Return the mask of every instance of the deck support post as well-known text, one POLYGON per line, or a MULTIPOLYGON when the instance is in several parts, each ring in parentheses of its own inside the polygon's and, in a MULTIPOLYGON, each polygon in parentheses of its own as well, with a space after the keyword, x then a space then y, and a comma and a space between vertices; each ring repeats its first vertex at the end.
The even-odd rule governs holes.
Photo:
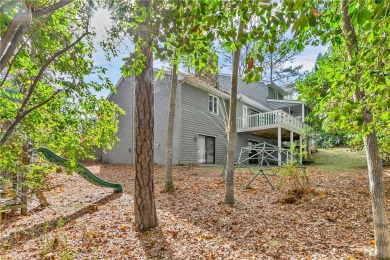
POLYGON ((300 156, 299 154, 300 158, 300 162, 302 165, 302 136, 300 133, 299 137, 300 145, 300 156))
POLYGON ((278 166, 281 166, 281 160, 282 162, 281 154, 281 150, 280 150, 282 147, 281 132, 281 127, 279 124, 278 129, 278 149, 279 147, 278 152, 278 166))

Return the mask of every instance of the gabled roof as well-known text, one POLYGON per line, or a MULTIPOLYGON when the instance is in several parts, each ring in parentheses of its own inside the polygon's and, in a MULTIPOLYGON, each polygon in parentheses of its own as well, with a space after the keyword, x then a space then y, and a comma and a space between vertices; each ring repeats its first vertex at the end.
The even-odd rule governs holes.
POLYGON ((278 92, 284 96, 287 96, 288 94, 285 90, 278 85, 273 82, 266 81, 262 81, 264 82, 266 86, 270 87, 278 92))
MULTIPOLYGON (((225 89, 227 86, 224 88, 217 88, 210 86, 210 84, 205 82, 198 78, 192 75, 179 72, 179 76, 178 79, 181 84, 186 83, 194 87, 226 100, 230 98, 230 92, 225 89)), ((264 105, 238 92, 237 98, 243 102, 248 104, 263 111, 271 111, 271 109, 264 105)), ((286 92, 275 84, 270 82, 261 82, 267 85, 267 84, 273 87, 277 87, 281 89, 282 93, 286 92)), ((117 88, 124 79, 122 76, 115 86, 117 88)), ((165 70, 165 75, 171 75, 170 71, 165 70)), ((221 74, 219 76, 229 77, 231 75, 221 74)), ((113 93, 112 91, 107 97, 108 100, 113 93)), ((159 71, 159 69, 154 69, 154 72, 159 71)), ((280 90, 277 91, 281 92, 280 90)))
POLYGON ((219 89, 210 86, 210 85, 196 77, 191 75, 187 75, 183 77, 183 81, 181 82, 184 82, 199 89, 203 90, 209 93, 224 99, 228 99, 231 97, 230 96, 229 92, 219 89))

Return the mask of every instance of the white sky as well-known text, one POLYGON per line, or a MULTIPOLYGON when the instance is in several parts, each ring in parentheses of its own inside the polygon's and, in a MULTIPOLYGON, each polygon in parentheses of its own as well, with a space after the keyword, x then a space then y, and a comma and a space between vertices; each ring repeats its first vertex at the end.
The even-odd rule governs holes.
MULTIPOLYGON (((97 50, 93 57, 95 64, 96 65, 105 67, 107 69, 106 76, 111 80, 113 84, 117 83, 121 76, 120 68, 124 63, 122 59, 128 55, 133 48, 131 42, 129 41, 121 46, 120 47, 121 52, 118 57, 113 57, 110 62, 106 60, 104 50, 100 47, 99 42, 104 39, 105 33, 105 29, 110 28, 111 20, 108 11, 103 9, 96 10, 96 13, 91 21, 91 25, 96 28, 96 32, 95 47, 97 50)), ((305 50, 295 58, 294 64, 299 65, 303 65, 303 71, 311 71, 313 68, 317 57, 319 53, 324 53, 327 48, 323 46, 306 46, 305 50)), ((159 61, 154 61, 154 67, 160 68, 164 65, 159 61)), ((106 97, 109 93, 106 91, 98 94, 106 97)), ((97 76, 91 76, 90 79, 93 80, 97 80, 97 76)))

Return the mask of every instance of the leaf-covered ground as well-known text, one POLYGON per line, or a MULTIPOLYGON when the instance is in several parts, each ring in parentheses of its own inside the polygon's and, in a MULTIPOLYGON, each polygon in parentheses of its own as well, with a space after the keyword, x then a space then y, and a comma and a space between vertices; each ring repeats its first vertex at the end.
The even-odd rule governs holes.
MULTIPOLYGON (((242 182, 247 182, 251 176, 247 174, 236 174, 236 203, 233 207, 223 204, 224 186, 219 168, 194 167, 174 167, 174 178, 176 190, 171 193, 162 193, 164 168, 156 167, 156 195, 159 227, 144 233, 136 233, 133 228, 134 219, 133 212, 134 172, 131 166, 119 166, 99 164, 88 164, 89 168, 99 176, 110 181, 123 183, 124 187, 124 194, 113 194, 111 189, 99 188, 88 183, 77 175, 53 174, 47 181, 52 188, 44 192, 50 204, 49 208, 39 208, 33 199, 30 204, 31 213, 27 216, 7 216, 1 228, 1 259, 185 259, 366 259, 372 257, 374 249, 373 242, 372 219, 366 169, 362 168, 348 171, 326 171, 320 167, 310 166, 308 170, 313 192, 295 201, 286 200, 286 193, 279 189, 272 190, 263 178, 259 177, 250 185, 251 189, 242 190, 242 182)), ((274 184, 279 180, 275 177, 269 177, 274 184)), ((390 170, 386 168, 386 173, 390 175, 390 170)), ((390 181, 386 174, 386 182, 390 181)))

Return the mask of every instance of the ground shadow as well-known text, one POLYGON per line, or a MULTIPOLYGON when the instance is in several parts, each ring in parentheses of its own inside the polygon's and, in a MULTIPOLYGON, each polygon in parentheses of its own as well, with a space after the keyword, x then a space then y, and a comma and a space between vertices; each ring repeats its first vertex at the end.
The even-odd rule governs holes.
POLYGON ((18 246, 20 244, 22 244, 31 239, 39 237, 44 233, 46 233, 55 230, 58 226, 60 220, 65 226, 70 222, 86 214, 94 212, 97 210, 97 206, 101 206, 106 204, 121 197, 123 193, 114 193, 100 199, 92 204, 87 205, 70 214, 66 216, 59 216, 47 222, 41 222, 33 225, 25 229, 15 231, 6 236, 2 238, 2 243, 7 246, 7 249, 11 249, 18 246))
POLYGON ((159 227, 157 227, 150 231, 144 232, 140 232, 138 237, 141 245, 149 259, 172 259, 174 255, 172 250, 169 245, 162 231, 159 227))

